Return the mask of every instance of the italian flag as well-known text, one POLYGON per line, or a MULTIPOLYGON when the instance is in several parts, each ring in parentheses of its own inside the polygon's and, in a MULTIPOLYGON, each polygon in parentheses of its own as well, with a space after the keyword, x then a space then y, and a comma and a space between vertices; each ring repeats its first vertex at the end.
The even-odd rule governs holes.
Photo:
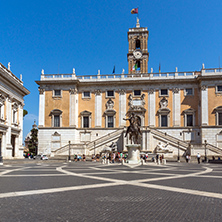
POLYGON ((136 64, 132 67, 131 71, 136 70, 137 70, 137 64, 136 64))

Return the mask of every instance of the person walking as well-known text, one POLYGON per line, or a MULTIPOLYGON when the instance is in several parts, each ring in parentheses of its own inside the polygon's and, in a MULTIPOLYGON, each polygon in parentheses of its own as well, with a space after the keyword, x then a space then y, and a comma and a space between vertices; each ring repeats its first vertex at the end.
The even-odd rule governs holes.
POLYGON ((198 152, 197 157, 198 164, 200 164, 200 160, 201 156, 198 152))

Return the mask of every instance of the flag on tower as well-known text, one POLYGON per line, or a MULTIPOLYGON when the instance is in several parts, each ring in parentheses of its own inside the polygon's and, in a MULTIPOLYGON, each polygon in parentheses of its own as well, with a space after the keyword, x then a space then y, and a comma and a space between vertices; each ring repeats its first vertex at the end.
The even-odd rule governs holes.
POLYGON ((138 8, 134 8, 131 10, 131 14, 138 14, 138 8))

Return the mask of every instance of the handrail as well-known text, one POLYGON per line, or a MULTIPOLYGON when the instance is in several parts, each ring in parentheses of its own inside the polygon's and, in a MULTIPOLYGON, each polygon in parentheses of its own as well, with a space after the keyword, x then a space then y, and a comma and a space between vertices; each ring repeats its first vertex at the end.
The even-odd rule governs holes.
POLYGON ((104 135, 104 136, 97 139, 86 144, 86 148, 90 149, 91 148, 95 145, 95 146, 102 143, 102 142, 107 141, 108 138, 113 138, 113 137, 118 135, 122 133, 123 129, 119 129, 111 133, 104 135))
POLYGON ((151 131, 153 131, 154 135, 156 132, 156 135, 163 136, 169 140, 171 139, 171 142, 177 143, 179 142, 180 147, 181 145, 187 148, 188 148, 189 144, 186 142, 170 135, 160 131, 156 129, 150 127, 151 131))
POLYGON ((222 148, 220 148, 211 144, 207 143, 206 146, 206 148, 212 151, 221 153, 222 155, 222 148), (209 147, 210 147, 210 148, 209 149, 209 147))

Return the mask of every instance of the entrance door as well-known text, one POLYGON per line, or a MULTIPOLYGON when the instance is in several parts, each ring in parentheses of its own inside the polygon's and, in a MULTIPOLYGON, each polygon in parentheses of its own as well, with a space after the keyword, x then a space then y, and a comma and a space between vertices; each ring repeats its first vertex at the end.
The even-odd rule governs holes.
POLYGON ((15 138, 16 138, 13 134, 11 137, 12 153, 12 157, 15 157, 15 138))

